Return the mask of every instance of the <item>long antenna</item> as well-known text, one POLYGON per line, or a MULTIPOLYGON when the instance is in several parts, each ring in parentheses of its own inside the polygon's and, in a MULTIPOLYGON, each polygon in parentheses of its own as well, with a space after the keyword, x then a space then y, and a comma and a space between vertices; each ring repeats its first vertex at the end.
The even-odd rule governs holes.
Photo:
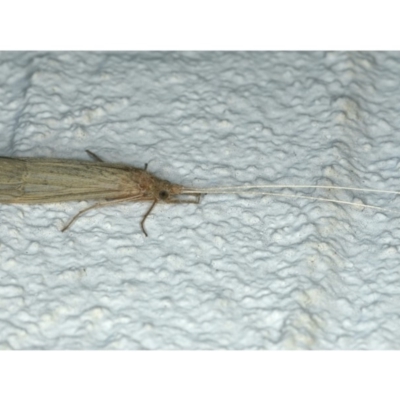
POLYGON ((308 189, 325 189, 334 190, 351 191, 355 191, 369 193, 382 193, 400 195, 400 191, 385 190, 375 189, 367 189, 360 188, 339 186, 317 185, 246 185, 242 186, 223 186, 219 187, 199 188, 184 188, 182 194, 192 194, 196 193, 201 194, 213 194, 234 193, 241 193, 238 191, 246 191, 249 189, 285 189, 283 188, 292 189, 308 189))
POLYGON ((344 190, 351 190, 365 192, 387 193, 394 194, 400 194, 400 192, 394 191, 371 189, 362 189, 347 187, 304 185, 293 185, 289 186, 285 185, 254 185, 250 186, 243 186, 221 187, 198 189, 200 188, 184 188, 181 194, 190 194, 194 195, 207 194, 228 194, 251 195, 264 195, 276 197, 293 198, 300 198, 319 201, 354 206, 352 207, 366 208, 400 214, 400 212, 392 209, 372 205, 364 204, 341 200, 332 199, 321 197, 302 195, 286 194, 258 191, 249 191, 243 189, 256 188, 318 188, 344 190))

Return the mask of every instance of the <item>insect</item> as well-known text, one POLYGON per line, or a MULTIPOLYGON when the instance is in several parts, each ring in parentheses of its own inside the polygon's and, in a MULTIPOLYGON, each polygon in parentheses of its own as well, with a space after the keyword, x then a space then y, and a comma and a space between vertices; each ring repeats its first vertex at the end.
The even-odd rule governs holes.
POLYGON ((147 163, 144 169, 140 169, 124 164, 105 162, 93 152, 85 150, 95 161, 84 161, 64 159, 38 158, 20 158, 0 157, 0 203, 7 204, 34 204, 89 200, 94 200, 99 202, 78 212, 64 227, 62 231, 66 230, 84 213, 93 209, 124 202, 151 202, 150 207, 141 219, 140 226, 145 236, 148 236, 143 224, 158 202, 179 204, 186 203, 199 203, 201 195, 208 194, 250 194, 302 198, 342 204, 387 211, 385 208, 339 200, 308 196, 283 194, 260 191, 260 189, 276 189, 289 188, 293 189, 312 188, 400 194, 400 192, 394 191, 333 186, 299 185, 254 185, 204 188, 191 188, 169 182, 158 178, 147 171, 147 163))

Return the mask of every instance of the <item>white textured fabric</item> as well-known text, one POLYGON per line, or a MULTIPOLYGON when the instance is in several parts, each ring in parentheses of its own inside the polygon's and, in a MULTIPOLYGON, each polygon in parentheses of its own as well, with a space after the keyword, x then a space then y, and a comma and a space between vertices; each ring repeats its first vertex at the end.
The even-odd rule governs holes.
MULTIPOLYGON (((208 195, 197 205, 158 205, 145 223, 150 237, 145 238, 138 225, 149 204, 126 204, 97 209, 83 216, 65 233, 59 232, 65 222, 88 203, 33 205, 0 205, 0 349, 399 349, 400 301, 399 261, 400 221, 399 214, 307 200, 264 196, 208 195)), ((400 55, 396 53, 0 53, 0 155, 75 158, 87 159, 84 149, 90 149, 109 162, 124 162, 140 167, 149 162, 148 170, 161 178, 191 186, 250 184, 326 184, 396 190, 400 188, 399 159, 400 125, 400 55)), ((327 197, 392 208, 400 207, 396 196, 303 189, 302 195, 327 197)), ((285 189, 279 193, 291 194, 300 193, 285 189)))

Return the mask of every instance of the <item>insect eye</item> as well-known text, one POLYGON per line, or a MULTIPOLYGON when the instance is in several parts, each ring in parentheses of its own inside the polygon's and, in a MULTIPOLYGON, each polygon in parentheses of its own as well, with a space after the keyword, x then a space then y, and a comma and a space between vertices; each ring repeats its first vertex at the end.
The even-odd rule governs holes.
POLYGON ((159 197, 162 201, 163 200, 167 199, 169 194, 168 193, 166 190, 161 190, 159 193, 159 197))

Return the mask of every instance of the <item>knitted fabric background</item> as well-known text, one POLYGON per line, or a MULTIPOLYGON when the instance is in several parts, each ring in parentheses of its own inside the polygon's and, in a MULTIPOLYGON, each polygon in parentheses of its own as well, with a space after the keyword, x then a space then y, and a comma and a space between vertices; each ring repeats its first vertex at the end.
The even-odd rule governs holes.
MULTIPOLYGON (((400 349, 400 289, 399 274, 400 214, 300 198, 224 194, 204 196, 199 204, 157 205, 145 223, 149 237, 144 236, 138 224, 150 204, 128 203, 93 210, 82 216, 67 232, 60 232, 66 222, 91 202, 32 205, 0 205, 0 349, 400 349)), ((197 187, 255 184, 331 185, 393 190, 399 190, 400 104, 400 53, 335 53, 273 52, 9 53, 0 53, 0 155, 7 156, 88 159, 84 149, 90 149, 108 162, 124 162, 140 168, 147 162, 150 173, 172 182, 197 187)), ((285 189, 274 193, 322 197, 400 210, 400 202, 394 195, 307 189, 299 191, 285 189)))

